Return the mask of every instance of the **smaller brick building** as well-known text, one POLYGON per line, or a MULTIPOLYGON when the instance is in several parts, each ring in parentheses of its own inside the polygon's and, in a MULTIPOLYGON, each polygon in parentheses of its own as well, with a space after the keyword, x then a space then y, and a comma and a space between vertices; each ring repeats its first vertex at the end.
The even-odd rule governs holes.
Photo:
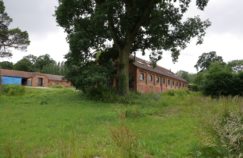
POLYGON ((32 72, 18 71, 14 70, 0 69, 0 75, 1 83, 4 84, 10 84, 21 85, 37 87, 47 87, 51 86, 60 85, 66 87, 70 87, 71 85, 71 83, 69 81, 65 80, 63 76, 57 75, 46 74, 37 72, 32 72))
POLYGON ((181 78, 172 72, 171 71, 159 66, 153 67, 149 62, 136 57, 130 65, 129 67, 130 79, 130 84, 129 82, 130 89, 141 93, 159 93, 167 91, 173 89, 182 89, 187 87, 187 81, 181 78))

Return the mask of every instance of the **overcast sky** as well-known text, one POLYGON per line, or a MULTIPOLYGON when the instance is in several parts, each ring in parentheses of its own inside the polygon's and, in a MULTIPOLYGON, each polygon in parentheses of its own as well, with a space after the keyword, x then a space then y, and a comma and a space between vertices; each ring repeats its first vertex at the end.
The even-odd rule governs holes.
MULTIPOLYGON (((164 53, 163 58, 158 64, 175 72, 179 70, 183 70, 191 72, 196 72, 194 66, 198 58, 203 52, 216 51, 218 55, 222 56, 225 62, 237 59, 243 59, 243 19, 242 21, 243 13, 242 8, 243 4, 243 0, 210 0, 210 1, 207 7, 203 12, 198 10, 193 6, 187 15, 200 15, 204 19, 208 19, 212 22, 212 26, 208 29, 202 45, 196 45, 195 39, 190 43, 186 49, 182 51, 177 63, 173 64, 169 53, 164 53)), ((5 4, 7 13, 14 20, 10 27, 18 27, 29 32, 31 43, 26 52, 14 51, 14 56, 9 60, 15 62, 29 54, 33 54, 37 56, 43 54, 49 54, 57 61, 64 61, 63 57, 69 51, 69 47, 66 41, 66 36, 62 28, 58 27, 54 16, 55 6, 57 6, 57 0, 3 0, 5 4)))

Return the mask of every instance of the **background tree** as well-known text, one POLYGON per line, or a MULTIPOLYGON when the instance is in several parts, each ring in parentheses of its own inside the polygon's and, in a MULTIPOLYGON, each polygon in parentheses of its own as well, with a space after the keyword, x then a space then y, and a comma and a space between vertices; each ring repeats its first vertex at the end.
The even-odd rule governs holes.
POLYGON ((5 11, 5 7, 3 2, 4 1, 0 0, 0 57, 11 57, 12 55, 11 51, 9 48, 24 50, 26 49, 30 42, 28 38, 28 34, 26 31, 22 31, 18 28, 9 29, 9 26, 12 21, 12 20, 5 11))
POLYGON ((216 52, 214 51, 212 51, 208 53, 203 53, 199 58, 195 66, 194 66, 197 70, 201 70, 202 71, 208 69, 211 63, 216 62, 223 63, 223 60, 221 56, 217 56, 216 52))
POLYGON ((34 66, 36 70, 36 71, 43 72, 43 69, 48 66, 53 65, 57 64, 56 63, 55 60, 52 59, 49 54, 44 54, 46 55, 42 55, 38 57, 37 58, 35 62, 34 66))
POLYGON ((234 60, 229 62, 228 61, 228 66, 235 72, 242 72, 243 70, 243 60, 234 60))
MULTIPOLYGON (((128 69, 129 65, 129 55, 138 51, 144 53, 147 51, 151 52, 150 57, 151 61, 155 62, 162 58, 161 57, 163 51, 171 51, 174 62, 178 59, 180 50, 185 48, 190 39, 194 37, 198 37, 198 44, 202 43, 202 38, 205 34, 205 29, 210 25, 209 21, 202 21, 198 16, 185 19, 184 16, 190 4, 191 0, 176 0, 172 1, 150 0, 59 0, 59 5, 56 11, 56 17, 58 24, 64 28, 68 35, 68 40, 70 47, 69 59, 72 58, 73 64, 79 67, 83 66, 91 60, 95 53, 102 51, 103 52, 112 47, 115 51, 110 53, 118 53, 118 77, 119 83, 118 85, 120 94, 124 95, 128 93, 129 89, 129 73, 128 69)), ((202 11, 209 1, 207 0, 196 0, 196 4, 202 11)))
POLYGON ((27 71, 31 72, 35 70, 34 65, 30 60, 26 58, 23 58, 20 60, 15 64, 14 65, 14 69, 16 70, 23 71, 27 71))
POLYGON ((41 72, 50 74, 61 75, 66 75, 68 70, 67 69, 67 68, 64 62, 60 62, 56 63, 55 61, 55 64, 52 63, 43 67, 43 70, 42 68, 41 72))
POLYGON ((176 73, 176 74, 187 81, 187 82, 191 83, 194 82, 196 75, 197 74, 193 74, 186 71, 181 70, 176 73))
POLYGON ((205 72, 205 75, 203 80, 202 89, 204 93, 204 94, 214 96, 218 96, 216 97, 223 95, 227 96, 228 95, 234 96, 239 95, 243 95, 243 73, 235 74, 233 72, 226 64, 224 64, 217 62, 213 62, 209 67, 208 71, 205 72))
POLYGON ((14 68, 12 67, 14 67, 12 62, 4 61, 2 62, 0 62, 0 68, 5 69, 10 69, 10 70, 14 68))

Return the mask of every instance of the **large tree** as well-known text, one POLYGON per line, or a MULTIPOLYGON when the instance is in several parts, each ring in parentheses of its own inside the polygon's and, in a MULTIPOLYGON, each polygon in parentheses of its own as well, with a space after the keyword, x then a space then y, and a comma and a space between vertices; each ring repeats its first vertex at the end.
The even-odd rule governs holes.
MULTIPOLYGON (((103 52, 111 48, 118 50, 111 53, 118 53, 118 60, 119 64, 118 68, 119 92, 123 95, 127 94, 129 90, 129 55, 136 52, 150 52, 150 59, 154 62, 158 61, 161 57, 163 51, 170 51, 172 54, 173 60, 176 61, 179 55, 180 50, 184 49, 192 37, 198 37, 198 44, 202 43, 202 38, 205 34, 205 30, 210 24, 209 20, 203 21, 198 16, 187 18, 184 16, 189 7, 191 0, 59 0, 59 5, 56 11, 56 17, 58 24, 64 28, 68 35, 68 40, 70 47, 69 59, 73 57, 74 64, 80 66, 85 65, 92 57, 95 52, 103 52)), ((207 4, 208 0, 196 0, 197 7, 202 11, 207 4)))
POLYGON ((29 44, 30 42, 28 37, 28 33, 26 31, 22 31, 18 28, 11 28, 10 30, 9 26, 12 21, 12 20, 5 11, 5 7, 3 2, 4 1, 0 0, 0 57, 11 57, 12 55, 11 50, 9 49, 13 48, 16 49, 25 50, 29 44))

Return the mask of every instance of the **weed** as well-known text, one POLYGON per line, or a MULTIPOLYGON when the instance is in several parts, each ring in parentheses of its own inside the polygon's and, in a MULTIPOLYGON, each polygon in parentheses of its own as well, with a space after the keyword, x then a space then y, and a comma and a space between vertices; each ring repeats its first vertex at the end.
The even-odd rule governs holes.
POLYGON ((0 91, 1 89, 0 94, 10 96, 14 96, 23 95, 25 92, 25 87, 16 85, 2 85, 0 91))
POLYGON ((111 135, 112 139, 117 146, 121 151, 121 155, 122 154, 124 158, 137 158, 139 157, 138 152, 138 145, 137 138, 134 134, 129 128, 124 125, 122 125, 116 128, 111 129, 111 135))

